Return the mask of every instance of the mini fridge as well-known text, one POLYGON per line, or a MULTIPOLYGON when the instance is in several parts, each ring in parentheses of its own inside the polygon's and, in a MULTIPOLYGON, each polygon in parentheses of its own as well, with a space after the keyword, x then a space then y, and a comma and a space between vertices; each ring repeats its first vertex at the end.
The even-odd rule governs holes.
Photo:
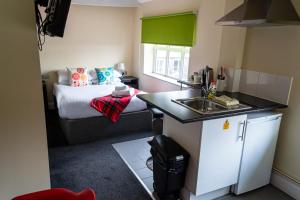
POLYGON ((266 113, 249 114, 247 119, 245 136, 244 140, 242 157, 240 167, 238 182, 233 188, 233 192, 238 195, 261 187, 266 185, 270 183, 272 168, 276 146, 279 131, 282 115, 281 113, 265 112, 266 113))

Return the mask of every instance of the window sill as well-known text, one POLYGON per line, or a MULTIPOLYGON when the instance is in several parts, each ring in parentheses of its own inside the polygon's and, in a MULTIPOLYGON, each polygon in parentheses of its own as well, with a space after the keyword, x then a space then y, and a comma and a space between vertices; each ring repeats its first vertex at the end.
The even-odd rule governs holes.
MULTIPOLYGON (((181 84, 177 82, 177 80, 163 76, 158 74, 152 73, 148 73, 144 72, 144 75, 146 75, 160 80, 166 82, 179 86, 181 85, 181 84)), ((186 87, 184 84, 183 87, 186 87)))

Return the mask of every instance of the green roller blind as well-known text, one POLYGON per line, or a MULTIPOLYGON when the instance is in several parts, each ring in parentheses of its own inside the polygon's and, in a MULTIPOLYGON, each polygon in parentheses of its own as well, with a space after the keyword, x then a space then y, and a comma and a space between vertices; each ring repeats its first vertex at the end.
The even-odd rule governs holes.
POLYGON ((148 17, 142 18, 142 43, 159 44, 165 45, 192 46, 195 44, 196 32, 196 18, 197 20, 196 14, 190 12, 187 13, 183 13, 168 15, 152 17, 148 17))

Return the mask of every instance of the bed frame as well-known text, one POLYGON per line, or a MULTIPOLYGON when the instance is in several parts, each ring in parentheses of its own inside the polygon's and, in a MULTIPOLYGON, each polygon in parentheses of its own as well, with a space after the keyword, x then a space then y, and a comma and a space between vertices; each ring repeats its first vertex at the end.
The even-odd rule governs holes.
POLYGON ((114 136, 136 132, 145 131, 152 131, 152 115, 149 110, 141 111, 121 114, 119 121, 113 124, 110 120, 103 116, 78 119, 64 119, 60 118, 60 123, 65 136, 67 141, 70 145, 88 142, 106 138, 109 137, 114 136))
MULTIPOLYGON (((127 113, 122 113, 118 122, 112 123, 110 120, 103 116, 94 117, 78 119, 68 119, 60 118, 60 124, 64 134, 67 141, 69 145, 84 143, 106 138, 114 136, 136 132, 147 131, 152 131, 152 114, 148 109, 146 110, 127 113)), ((57 97, 53 96, 55 108, 57 113, 58 113, 56 98, 57 97)))

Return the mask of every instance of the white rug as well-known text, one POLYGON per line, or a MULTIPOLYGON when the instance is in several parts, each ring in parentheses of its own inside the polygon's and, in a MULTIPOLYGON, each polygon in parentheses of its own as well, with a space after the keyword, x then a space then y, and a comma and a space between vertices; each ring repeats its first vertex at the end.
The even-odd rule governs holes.
POLYGON ((143 186, 151 196, 154 200, 153 193, 153 171, 149 170, 146 164, 147 159, 151 156, 150 151, 150 145, 146 142, 152 140, 152 137, 148 137, 150 138, 145 138, 126 142, 118 143, 112 145, 129 168, 141 183, 143 186))

